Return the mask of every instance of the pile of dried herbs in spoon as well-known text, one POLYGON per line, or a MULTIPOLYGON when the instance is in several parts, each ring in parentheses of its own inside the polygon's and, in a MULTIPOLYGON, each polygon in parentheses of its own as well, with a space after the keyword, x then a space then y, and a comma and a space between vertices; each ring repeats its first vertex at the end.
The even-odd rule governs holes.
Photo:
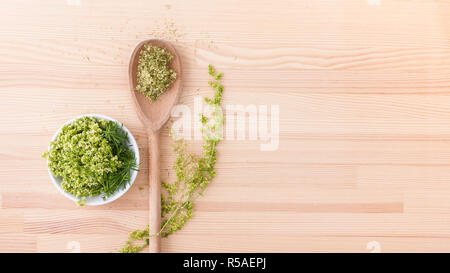
POLYGON ((213 67, 209 64, 209 75, 213 77, 209 84, 215 92, 213 98, 205 98, 205 102, 210 106, 211 112, 211 117, 201 116, 202 129, 203 133, 203 152, 201 157, 187 151, 187 144, 181 140, 175 140, 174 150, 176 157, 173 167, 176 173, 176 180, 170 183, 162 182, 164 191, 162 195, 161 206, 161 211, 162 223, 160 231, 156 234, 149 234, 149 227, 142 230, 135 230, 129 234, 129 239, 124 247, 118 251, 124 253, 136 253, 140 251, 148 245, 150 236, 159 236, 166 237, 181 229, 185 225, 186 221, 192 217, 194 201, 203 193, 207 186, 212 180, 216 174, 214 167, 216 162, 216 147, 222 137, 223 117, 221 110, 221 105, 223 86, 219 83, 223 73, 216 73, 213 67))
POLYGON ((160 47, 154 46, 149 43, 144 45, 143 49, 140 51, 139 55, 137 71, 137 80, 136 91, 141 92, 144 96, 152 101, 154 101, 169 88, 171 84, 175 81, 177 76, 175 71, 169 67, 170 63, 173 59, 173 55, 165 49, 160 47))

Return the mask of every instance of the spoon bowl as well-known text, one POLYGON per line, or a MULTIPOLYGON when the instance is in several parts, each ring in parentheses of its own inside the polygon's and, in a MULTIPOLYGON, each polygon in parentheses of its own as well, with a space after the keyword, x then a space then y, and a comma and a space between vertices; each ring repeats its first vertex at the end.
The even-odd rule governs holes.
POLYGON ((161 187, 159 173, 159 132, 162 127, 168 120, 170 116, 171 110, 177 102, 181 92, 181 84, 182 70, 181 61, 179 56, 173 45, 166 41, 157 39, 149 39, 141 42, 137 45, 131 55, 129 63, 129 87, 138 116, 145 127, 147 132, 149 147, 149 183, 150 187, 149 200, 149 234, 154 236, 150 237, 149 246, 149 252, 156 253, 160 251, 160 238, 159 234, 161 226, 161 187), (176 80, 169 88, 154 101, 149 100, 141 93, 136 91, 137 79, 137 70, 140 52, 147 43, 165 49, 172 54, 173 58, 170 65, 172 69, 176 72, 176 80))
POLYGON ((182 72, 181 61, 175 47, 166 41, 157 39, 148 39, 150 40, 145 40, 139 43, 134 50, 131 56, 129 66, 129 80, 130 90, 132 93, 139 117, 144 124, 150 129, 157 132, 167 121, 169 119, 171 110, 178 100, 181 90, 181 74, 182 72), (141 93, 135 91, 137 83, 137 70, 140 52, 147 43, 165 49, 172 54, 173 58, 171 62, 171 67, 176 73, 177 77, 174 83, 162 94, 154 101, 152 101, 147 98, 141 93))

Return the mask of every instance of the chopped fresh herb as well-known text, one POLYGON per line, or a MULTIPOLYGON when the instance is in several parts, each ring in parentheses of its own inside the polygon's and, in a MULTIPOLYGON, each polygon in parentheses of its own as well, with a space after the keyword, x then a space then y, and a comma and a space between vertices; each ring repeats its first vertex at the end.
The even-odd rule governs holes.
POLYGON ((138 63, 137 80, 136 90, 142 93, 147 98, 154 101, 169 88, 170 85, 175 81, 177 76, 175 71, 168 67, 173 58, 172 54, 163 48, 157 47, 150 44, 145 44, 143 48, 140 52, 138 63))
POLYGON ((86 197, 102 195, 103 198, 107 198, 117 190, 125 187, 130 181, 132 169, 137 171, 137 165, 135 155, 129 146, 127 133, 116 122, 90 117, 82 117, 69 124, 64 125, 55 140, 50 143, 50 148, 48 152, 44 153, 43 157, 48 159, 48 166, 52 174, 56 177, 61 178, 61 186, 63 190, 73 195, 79 199, 79 204, 82 205, 86 202, 86 197))
POLYGON ((202 124, 203 138, 204 142, 203 147, 203 153, 200 157, 187 151, 187 144, 181 140, 175 140, 174 150, 176 157, 173 167, 176 173, 176 181, 169 183, 162 181, 162 186, 164 190, 161 200, 161 215, 163 220, 161 230, 156 234, 149 234, 149 227, 143 230, 137 230, 130 233, 129 238, 126 244, 119 252, 126 253, 135 253, 140 251, 148 245, 150 236, 159 236, 166 237, 181 229, 185 224, 193 215, 193 208, 195 199, 202 194, 208 185, 216 175, 215 166, 216 160, 216 147, 221 138, 221 131, 223 124, 223 116, 220 108, 222 97, 223 88, 219 81, 222 77, 222 73, 216 74, 213 67, 209 64, 209 74, 215 80, 209 84, 215 91, 213 99, 205 98, 205 100, 213 109, 210 119, 201 114, 200 120, 202 124))

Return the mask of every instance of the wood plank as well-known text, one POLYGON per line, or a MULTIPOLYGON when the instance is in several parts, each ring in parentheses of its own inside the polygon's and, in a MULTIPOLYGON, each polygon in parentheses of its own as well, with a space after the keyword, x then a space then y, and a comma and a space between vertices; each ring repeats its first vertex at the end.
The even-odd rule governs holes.
POLYGON ((300 236, 284 234, 278 234, 275 241, 268 236, 250 234, 229 236, 225 235, 206 236, 186 234, 175 234, 169 239, 163 241, 163 252, 200 252, 204 253, 213 252, 241 252, 245 253, 260 252, 316 252, 321 253, 338 252, 367 253, 375 251, 391 253, 404 252, 448 252, 449 238, 417 237, 385 237, 359 236, 355 237, 349 236, 300 236), (372 244, 378 245, 380 249, 373 249, 372 244))
POLYGON ((22 211, 14 211, 2 209, 0 209, 0 234, 2 235, 10 233, 20 233, 24 231, 24 215, 22 211))
POLYGON ((93 210, 88 210, 81 208, 76 210, 72 210, 68 214, 68 210, 60 209, 28 209, 23 217, 23 230, 25 234, 92 234, 119 233, 124 234, 132 230, 141 228, 145 226, 148 220, 148 214, 144 211, 129 211, 125 210, 121 211, 108 210, 105 206, 101 209, 93 210))
POLYGON ((27 235, 20 233, 16 233, 12 233, 4 234, 0 234, 0 253, 5 253, 35 252, 37 251, 37 244, 35 236, 31 235, 27 235))

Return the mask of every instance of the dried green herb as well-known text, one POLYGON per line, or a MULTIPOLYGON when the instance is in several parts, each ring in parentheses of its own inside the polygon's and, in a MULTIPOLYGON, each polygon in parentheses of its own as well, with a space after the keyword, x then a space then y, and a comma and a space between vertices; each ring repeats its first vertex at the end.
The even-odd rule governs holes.
POLYGON ((93 117, 82 117, 69 124, 64 125, 55 140, 50 143, 50 148, 48 152, 44 153, 43 157, 48 159, 48 166, 52 174, 56 177, 60 177, 62 181, 61 186, 63 190, 79 198, 79 204, 83 205, 86 197, 101 195, 106 198, 113 194, 117 189, 124 188, 130 181, 132 170, 137 170, 137 165, 134 152, 130 149, 127 134, 117 122, 100 119, 93 117))
POLYGON ((175 71, 169 67, 170 63, 173 58, 172 54, 163 48, 157 47, 147 43, 140 52, 139 55, 137 71, 137 80, 136 91, 140 92, 147 98, 154 101, 169 88, 170 85, 175 81, 177 76, 175 71))
POLYGON ((149 234, 149 227, 143 230, 138 230, 134 231, 129 234, 129 239, 126 244, 119 252, 126 253, 136 253, 148 246, 150 237, 159 235, 163 237, 166 237, 181 229, 192 216, 194 203, 195 199, 201 195, 212 180, 216 175, 215 166, 216 160, 216 147, 221 138, 223 122, 223 116, 220 108, 222 97, 223 87, 219 81, 222 77, 222 73, 217 74, 210 64, 208 73, 214 78, 209 84, 215 92, 213 98, 205 98, 205 102, 209 104, 212 109, 211 117, 201 116, 202 129, 204 142, 203 147, 203 154, 199 156, 188 151, 188 145, 182 140, 175 140, 174 150, 176 157, 173 167, 176 173, 176 180, 170 183, 162 182, 163 191, 161 203, 161 215, 163 219, 161 229, 157 234, 149 234))

